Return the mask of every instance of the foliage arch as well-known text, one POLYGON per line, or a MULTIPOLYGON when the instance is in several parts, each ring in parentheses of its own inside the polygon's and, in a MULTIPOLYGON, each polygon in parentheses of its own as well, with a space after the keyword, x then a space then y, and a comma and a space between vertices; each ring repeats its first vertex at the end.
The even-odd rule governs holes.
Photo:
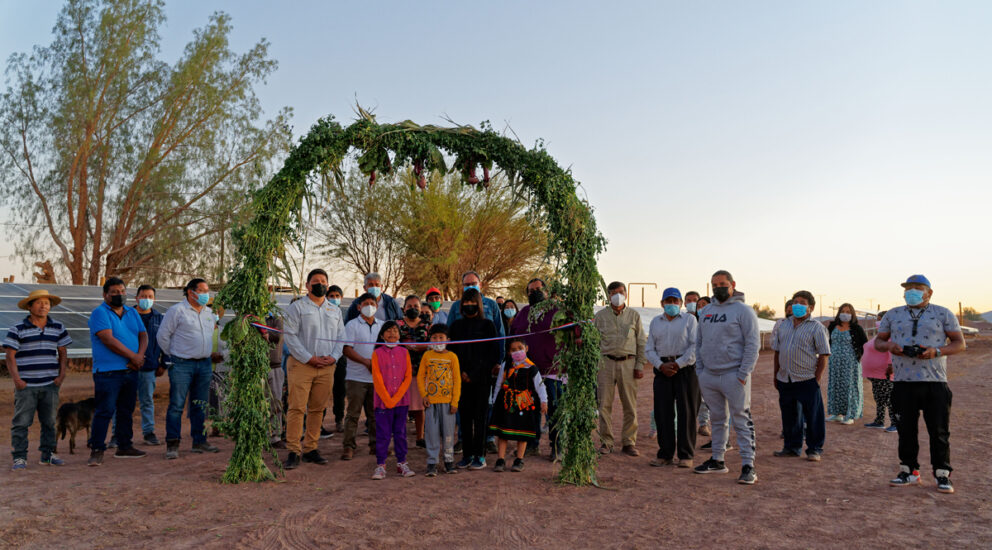
MULTIPOLYGON (((268 447, 268 406, 263 392, 269 361, 266 341, 250 324, 252 317, 262 317, 273 305, 266 285, 274 261, 285 242, 298 238, 303 200, 312 194, 307 178, 315 172, 342 178, 340 166, 350 152, 358 155, 358 165, 374 185, 377 176, 411 165, 421 187, 426 185, 426 172, 449 170, 445 158, 454 158, 451 170, 461 171, 464 183, 487 188, 493 168, 503 170, 516 191, 530 198, 531 213, 546 224, 550 235, 547 254, 556 267, 557 278, 549 282, 552 297, 542 309, 558 306, 557 322, 592 319, 594 302, 603 283, 595 261, 606 245, 587 202, 576 196, 576 184, 568 170, 561 168, 539 142, 532 150, 494 131, 486 122, 478 129, 468 126, 420 126, 410 121, 380 125, 371 114, 359 108, 359 119, 345 128, 331 117, 319 120, 289 155, 280 171, 251 198, 252 221, 235 233, 238 260, 217 299, 219 303, 241 315, 224 329, 232 352, 231 388, 226 405, 224 432, 235 441, 235 449, 222 480, 227 483, 268 480, 274 477, 262 459, 268 447)), ((561 482, 583 485, 596 483, 596 453, 591 437, 596 415, 595 383, 599 351, 599 335, 591 325, 584 323, 555 334, 561 349, 559 361, 568 371, 569 383, 557 415, 566 452, 557 478, 561 482)))

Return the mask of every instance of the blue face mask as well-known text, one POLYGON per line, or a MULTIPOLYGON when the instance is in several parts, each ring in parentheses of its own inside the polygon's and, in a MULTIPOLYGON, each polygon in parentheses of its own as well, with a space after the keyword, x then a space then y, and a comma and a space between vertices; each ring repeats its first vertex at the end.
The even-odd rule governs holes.
POLYGON ((341 299, 339 298, 330 298, 329 300, 331 304, 335 305, 336 306, 340 306, 341 302, 341 299))
POLYGON ((924 291, 916 289, 907 289, 904 294, 904 298, 908 306, 915 306, 920 305, 923 301, 924 291))
POLYGON ((806 316, 808 312, 808 306, 801 304, 793 304, 791 307, 793 316, 797 318, 801 318, 806 316))
POLYGON ((505 308, 503 312, 506 318, 512 318, 516 315, 517 311, 518 310, 511 308, 507 308, 506 310, 505 308))
POLYGON ((664 310, 667 315, 672 317, 677 316, 680 312, 680 306, 675 304, 664 304, 664 310))
POLYGON ((208 291, 207 293, 197 294, 197 301, 199 305, 204 306, 209 302, 210 296, 208 291))
POLYGON ((467 285, 463 287, 463 291, 466 291, 470 289, 480 290, 480 287, 477 285, 467 285))
POLYGON ((368 288, 367 292, 370 294, 374 297, 378 299, 382 292, 381 288, 373 286, 368 288))
POLYGON ((685 303, 685 307, 688 313, 695 313, 696 311, 696 302, 685 303))
POLYGON ((154 300, 145 298, 138 300, 139 309, 144 310, 150 310, 154 304, 154 300))

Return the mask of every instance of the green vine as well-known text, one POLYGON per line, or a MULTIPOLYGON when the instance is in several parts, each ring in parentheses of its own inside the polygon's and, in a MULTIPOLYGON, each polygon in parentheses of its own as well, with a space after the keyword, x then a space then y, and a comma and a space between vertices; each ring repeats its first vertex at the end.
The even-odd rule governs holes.
MULTIPOLYGON (((262 458, 268 444, 268 407, 263 388, 268 367, 268 347, 260 333, 249 326, 247 316, 263 317, 273 305, 266 285, 275 259, 281 255, 285 243, 297 241, 303 221, 300 215, 305 198, 317 198, 318 193, 308 187, 308 176, 314 172, 331 173, 340 181, 342 161, 354 149, 358 155, 358 165, 373 186, 378 176, 392 173, 396 169, 410 164, 424 187, 428 171, 459 171, 467 185, 488 186, 491 170, 496 166, 507 175, 515 191, 530 198, 532 214, 545 222, 550 233, 547 255, 557 266, 558 279, 550 282, 554 304, 559 308, 558 320, 591 320, 601 280, 595 261, 606 245, 596 226, 590 205, 576 196, 576 184, 569 171, 561 168, 539 142, 532 150, 495 132, 487 122, 481 128, 421 126, 410 121, 379 125, 371 114, 359 108, 360 118, 345 129, 330 116, 318 121, 290 154, 281 170, 251 199, 252 221, 234 234, 239 260, 216 301, 242 317, 224 330, 231 349, 231 384, 223 430, 236 444, 222 481, 227 483, 273 479, 262 458), (445 162, 446 156, 455 158, 450 167, 445 162)), ((596 452, 591 438, 597 411, 595 392, 600 337, 591 325, 585 323, 555 334, 561 348, 558 361, 567 367, 569 382, 557 415, 566 451, 557 480, 578 485, 596 484, 596 452)))

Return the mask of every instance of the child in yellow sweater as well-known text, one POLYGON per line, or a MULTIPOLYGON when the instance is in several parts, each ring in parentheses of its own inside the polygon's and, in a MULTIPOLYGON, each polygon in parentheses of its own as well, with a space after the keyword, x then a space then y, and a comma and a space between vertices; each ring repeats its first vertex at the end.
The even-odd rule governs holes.
POLYGON ((429 334, 430 343, 429 349, 422 357, 417 377, 417 384, 425 409, 425 432, 427 455, 427 477, 437 476, 439 455, 443 449, 444 471, 450 474, 458 473, 454 465, 454 441, 456 433, 456 415, 461 389, 461 378, 458 358, 453 352, 445 350, 448 338, 446 325, 432 325, 429 334))

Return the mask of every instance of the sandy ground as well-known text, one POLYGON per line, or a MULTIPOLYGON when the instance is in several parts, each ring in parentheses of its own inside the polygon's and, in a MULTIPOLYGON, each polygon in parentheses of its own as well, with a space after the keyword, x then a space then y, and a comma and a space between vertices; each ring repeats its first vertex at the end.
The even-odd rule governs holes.
MULTIPOLYGON (((971 341, 968 353, 950 359, 951 386, 955 394, 951 424, 955 495, 937 494, 930 472, 925 430, 921 428, 924 487, 889 488, 886 481, 897 472, 896 434, 829 423, 824 460, 820 463, 771 456, 780 447, 778 398, 771 384, 771 355, 762 354, 753 390, 753 410, 758 436, 757 485, 749 487, 734 483, 740 464, 736 451, 727 454, 731 474, 701 476, 684 469, 648 467, 657 445, 646 437, 651 403, 650 376, 640 383, 639 459, 616 454, 600 459, 599 476, 604 489, 554 485, 554 466, 542 458, 528 458, 525 472, 496 474, 490 470, 404 479, 391 474, 384 482, 370 481, 375 459, 362 453, 352 462, 340 462, 341 436, 321 442, 321 451, 333 459, 328 466, 304 465, 280 482, 229 486, 218 483, 233 444, 214 438, 222 453, 210 456, 189 454, 187 438, 180 461, 164 461, 164 447, 145 447, 150 456, 137 460, 116 460, 108 456, 102 468, 87 468, 84 435, 77 439, 84 451, 70 456, 65 441, 58 446, 67 466, 45 467, 37 464, 38 425, 32 427, 28 470, 19 472, 0 469, 0 545, 26 548, 131 546, 272 548, 361 547, 392 548, 486 547, 589 548, 719 547, 740 548, 929 547, 992 548, 992 469, 985 459, 991 449, 988 428, 992 340, 971 341)), ((75 400, 91 394, 91 377, 75 373, 63 388, 62 400, 75 400)), ((0 379, 0 415, 6 422, 12 414, 12 383, 0 379)), ((158 436, 163 438, 167 380, 163 378, 156 393, 158 436)), ((418 449, 411 451, 410 465, 422 474, 426 453, 418 449)), ((869 386, 865 385, 865 416, 875 414, 869 386)), ((0 448, 9 450, 9 431, 2 430, 0 448)), ((614 421, 619 432, 619 404, 614 421)))

